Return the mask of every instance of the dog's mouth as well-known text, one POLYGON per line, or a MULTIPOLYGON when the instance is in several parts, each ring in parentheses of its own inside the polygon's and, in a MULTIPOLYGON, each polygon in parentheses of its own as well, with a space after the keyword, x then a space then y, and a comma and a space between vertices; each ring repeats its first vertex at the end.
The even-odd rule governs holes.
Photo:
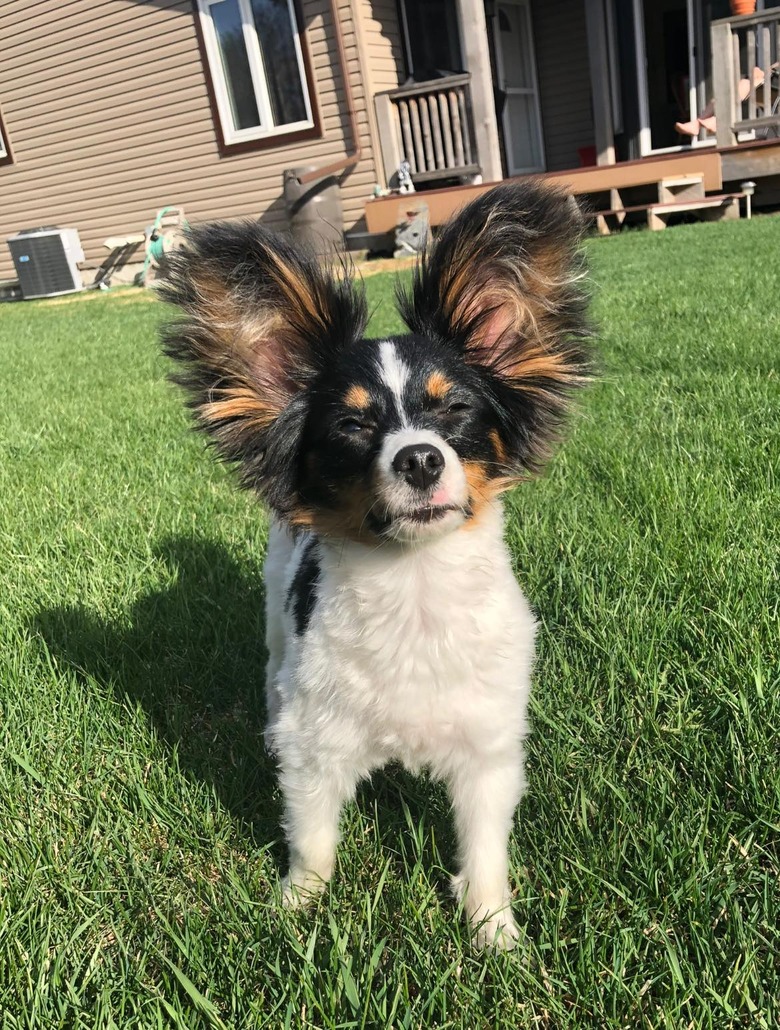
POLYGON ((378 536, 389 537, 394 537, 397 531, 406 528, 430 526, 443 520, 449 514, 456 512, 468 513, 462 507, 452 504, 432 505, 428 504, 405 511, 388 513, 384 517, 380 518, 375 515, 370 516, 368 522, 372 529, 378 536))
POLYGON ((404 521, 416 524, 428 524, 442 519, 448 512, 452 512, 458 510, 455 505, 427 505, 395 516, 395 521, 404 521))

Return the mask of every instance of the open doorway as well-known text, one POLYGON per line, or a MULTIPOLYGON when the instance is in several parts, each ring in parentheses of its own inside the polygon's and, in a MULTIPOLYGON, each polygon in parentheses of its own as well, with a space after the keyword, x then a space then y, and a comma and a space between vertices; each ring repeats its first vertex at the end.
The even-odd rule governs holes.
POLYGON ((711 62, 710 27, 712 20, 729 15, 729 0, 633 0, 637 54, 644 56, 637 63, 640 117, 640 151, 642 155, 686 146, 713 145, 714 138, 702 133, 699 139, 682 138, 675 129, 675 123, 694 121, 711 98, 711 62))
POLYGON ((664 149, 678 145, 680 141, 674 127, 676 122, 687 121, 693 116, 690 109, 691 61, 691 45, 688 20, 688 0, 646 0, 643 4, 643 24, 646 60, 647 110, 652 150, 664 149))

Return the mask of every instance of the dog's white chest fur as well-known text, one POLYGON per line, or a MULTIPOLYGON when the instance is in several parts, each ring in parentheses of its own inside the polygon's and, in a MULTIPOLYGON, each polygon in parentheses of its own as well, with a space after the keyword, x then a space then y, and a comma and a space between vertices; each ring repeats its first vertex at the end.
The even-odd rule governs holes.
POLYGON ((427 764, 436 775, 446 776, 452 764, 461 761, 463 750, 488 754, 512 747, 525 732, 525 711, 533 650, 534 622, 527 604, 513 577, 502 536, 500 511, 496 510, 472 527, 415 548, 316 543, 316 595, 305 632, 297 632, 291 589, 308 539, 293 544, 282 530, 273 530, 267 566, 270 664, 272 707, 269 735, 282 753, 290 746, 350 759, 359 776, 388 761, 399 760, 414 770, 427 764))

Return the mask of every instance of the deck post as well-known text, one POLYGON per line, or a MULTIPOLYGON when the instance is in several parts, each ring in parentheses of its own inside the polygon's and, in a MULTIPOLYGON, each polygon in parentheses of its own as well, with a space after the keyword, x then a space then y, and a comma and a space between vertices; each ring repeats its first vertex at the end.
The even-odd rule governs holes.
POLYGON ((377 127, 384 172, 385 183, 387 187, 394 187, 398 185, 397 174, 401 159, 406 156, 401 153, 395 123, 395 114, 390 97, 386 94, 375 94, 374 101, 377 127))
POLYGON ((466 68, 471 74, 471 99, 477 155, 477 163, 481 166, 483 179, 487 182, 499 181, 503 178, 488 40, 488 27, 485 15, 484 0, 458 0, 459 19, 461 28, 461 43, 466 68))
POLYGON ((613 123, 607 27, 603 0, 585 0, 585 8, 588 57, 593 110, 597 164, 602 165, 614 164, 616 160, 613 123))
POLYGON ((731 25, 728 19, 711 23, 712 76, 716 121, 716 139, 718 147, 726 147, 734 145, 737 141, 733 126, 736 120, 736 86, 739 69, 735 67, 731 25))

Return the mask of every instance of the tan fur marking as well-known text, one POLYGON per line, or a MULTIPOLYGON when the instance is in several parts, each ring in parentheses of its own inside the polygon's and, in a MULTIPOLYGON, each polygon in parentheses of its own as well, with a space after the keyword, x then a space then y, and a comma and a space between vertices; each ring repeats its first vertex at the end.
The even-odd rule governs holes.
POLYGON ((506 448, 503 443, 497 430, 492 428, 488 434, 499 462, 505 464, 507 461, 508 456, 506 448))
POLYGON ((250 388, 236 388, 219 392, 216 397, 200 407, 199 412, 204 420, 215 422, 234 419, 242 419, 253 427, 264 428, 272 423, 278 413, 262 402, 250 388))
POLYGON ((434 371, 430 376, 426 384, 426 391, 434 399, 441 400, 448 394, 452 387, 452 384, 441 371, 434 371))
POLYGON ((329 536, 344 537, 358 542, 375 541, 376 537, 367 524, 367 516, 377 502, 371 490, 363 485, 352 485, 341 492, 334 510, 321 510, 316 513, 312 525, 313 530, 320 535, 329 536))
POLYGON ((358 384, 353 384, 347 391, 343 399, 344 404, 349 407, 357 409, 361 411, 367 409, 370 405, 371 400, 369 392, 365 387, 358 384))
POLYGON ((473 515, 470 520, 465 523, 464 528, 473 528, 480 520, 495 500, 504 492, 519 482, 519 478, 508 476, 491 477, 486 466, 479 462, 463 462, 463 467, 468 485, 470 503, 473 515))
POLYGON ((213 374, 215 386, 198 409, 202 419, 207 423, 234 422, 226 431, 230 436, 268 427, 280 413, 289 401, 290 387, 278 373, 279 347, 283 326, 279 312, 271 310, 247 311, 240 308, 226 283, 212 274, 200 274, 192 281, 198 296, 197 322, 203 329, 195 354, 200 366, 213 374), (220 382, 232 383, 231 387, 220 387, 220 382), (268 347, 272 339, 277 346, 268 347))
POLYGON ((547 350, 539 343, 529 341, 516 360, 508 367, 504 371, 514 379, 537 378, 547 379, 567 384, 580 380, 572 371, 571 360, 565 352, 551 352, 547 350))
POLYGON ((314 514, 309 510, 301 507, 293 510, 287 517, 290 524, 297 527, 310 529, 313 525, 314 521, 314 514))
POLYGON ((322 305, 312 283, 307 282, 297 271, 284 262, 278 254, 271 252, 270 256, 277 270, 276 282, 279 287, 286 297, 290 306, 288 317, 292 316, 291 321, 300 325, 309 325, 313 323, 322 326, 324 321, 322 305))

